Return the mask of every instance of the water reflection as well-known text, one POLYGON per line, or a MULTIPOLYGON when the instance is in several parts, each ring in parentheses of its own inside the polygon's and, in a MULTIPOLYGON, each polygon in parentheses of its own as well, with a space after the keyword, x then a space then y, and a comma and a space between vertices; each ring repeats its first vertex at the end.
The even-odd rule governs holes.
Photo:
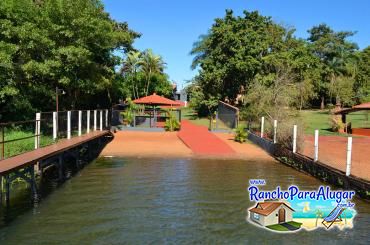
POLYGON ((222 160, 203 160, 127 159, 100 159, 91 164, 50 194, 37 206, 25 212, 21 204, 12 210, 22 214, 0 230, 0 244, 120 244, 125 242, 130 244, 155 243, 204 243, 295 244, 299 241, 305 244, 317 243, 342 244, 350 242, 354 244, 368 244, 370 235, 370 204, 358 199, 355 200, 358 213, 355 220, 354 229, 342 231, 335 229, 328 231, 321 229, 311 232, 303 231, 293 234, 284 234, 272 233, 245 222, 246 209, 252 205, 248 200, 248 193, 246 189, 250 178, 263 178, 267 180, 266 189, 272 189, 279 185, 284 189, 293 183, 303 189, 316 189, 322 183, 315 179, 276 162, 253 162, 222 160))

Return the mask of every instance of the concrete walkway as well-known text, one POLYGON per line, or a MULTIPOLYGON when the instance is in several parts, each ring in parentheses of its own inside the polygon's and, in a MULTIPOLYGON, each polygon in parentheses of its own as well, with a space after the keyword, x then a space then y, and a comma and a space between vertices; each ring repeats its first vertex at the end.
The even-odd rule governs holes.
POLYGON ((213 155, 213 156, 217 155, 228 156, 235 155, 236 153, 229 145, 208 130, 208 128, 204 126, 196 125, 187 120, 183 120, 181 123, 181 130, 177 133, 178 137, 182 140, 184 144, 192 150, 194 154, 201 155, 213 155))
POLYGON ((285 227, 286 228, 291 231, 298 230, 299 228, 292 225, 288 223, 281 223, 280 225, 285 227))

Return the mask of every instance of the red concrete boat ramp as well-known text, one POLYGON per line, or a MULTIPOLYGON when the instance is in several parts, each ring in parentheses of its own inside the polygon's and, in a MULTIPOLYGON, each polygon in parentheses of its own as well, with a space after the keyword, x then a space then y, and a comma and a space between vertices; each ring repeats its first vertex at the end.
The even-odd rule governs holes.
POLYGON ((227 156, 236 154, 236 152, 226 143, 208 130, 208 128, 204 126, 196 125, 187 120, 182 120, 181 125, 181 129, 178 133, 178 136, 184 143, 187 146, 192 150, 194 154, 201 155, 222 155, 227 156))

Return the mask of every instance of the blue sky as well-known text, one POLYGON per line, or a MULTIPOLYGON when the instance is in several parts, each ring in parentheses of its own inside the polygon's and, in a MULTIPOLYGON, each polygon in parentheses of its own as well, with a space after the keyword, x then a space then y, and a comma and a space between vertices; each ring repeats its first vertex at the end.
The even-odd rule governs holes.
POLYGON ((182 0, 103 0, 106 10, 115 19, 119 21, 126 21, 133 30, 142 33, 142 37, 135 42, 135 47, 141 50, 152 48, 155 53, 162 55, 167 65, 166 73, 169 73, 170 79, 177 82, 180 88, 185 81, 191 79, 197 72, 190 69, 192 58, 189 54, 193 44, 201 34, 205 34, 211 26, 215 18, 224 16, 226 9, 232 9, 234 13, 240 15, 244 9, 251 11, 258 10, 262 15, 272 16, 273 20, 284 25, 293 26, 297 29, 296 37, 307 37, 307 30, 320 23, 327 23, 335 30, 346 30, 357 31, 356 35, 351 39, 358 44, 361 49, 370 45, 370 13, 370 0, 308 0, 304 1, 290 0, 182 0))

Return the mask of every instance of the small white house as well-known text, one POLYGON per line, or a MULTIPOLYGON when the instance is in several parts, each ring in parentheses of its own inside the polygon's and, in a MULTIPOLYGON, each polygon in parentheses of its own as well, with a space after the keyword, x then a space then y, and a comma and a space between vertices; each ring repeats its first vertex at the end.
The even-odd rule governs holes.
POLYGON ((263 202, 259 202, 254 208, 249 209, 249 216, 251 220, 263 226, 273 225, 276 224, 288 222, 293 220, 293 214, 294 210, 290 207, 288 203, 282 202, 268 201, 263 202))

